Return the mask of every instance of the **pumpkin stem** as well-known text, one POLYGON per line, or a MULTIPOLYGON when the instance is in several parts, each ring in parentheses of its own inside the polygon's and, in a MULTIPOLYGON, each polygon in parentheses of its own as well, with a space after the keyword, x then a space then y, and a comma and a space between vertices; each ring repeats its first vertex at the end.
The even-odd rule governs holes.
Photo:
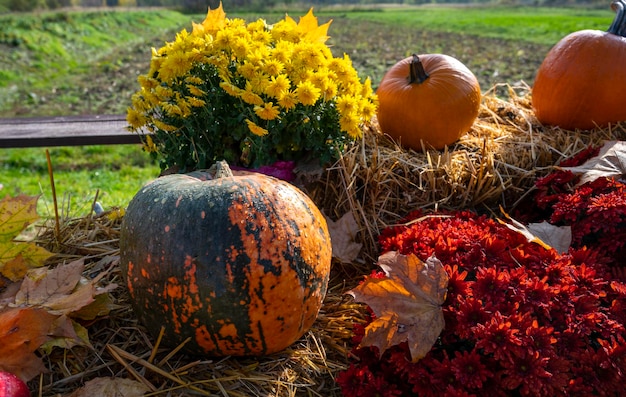
POLYGON ((621 36, 626 37, 626 4, 624 0, 616 0, 611 3, 611 9, 617 13, 611 25, 607 31, 610 33, 621 36))
POLYGON ((208 172, 212 175, 213 179, 216 179, 226 177, 232 177, 233 173, 228 164, 225 160, 222 160, 217 162, 209 168, 208 172))
POLYGON ((410 63, 410 70, 409 83, 411 84, 416 83, 423 83, 429 76, 425 70, 421 61, 418 55, 412 54, 412 59, 410 63))

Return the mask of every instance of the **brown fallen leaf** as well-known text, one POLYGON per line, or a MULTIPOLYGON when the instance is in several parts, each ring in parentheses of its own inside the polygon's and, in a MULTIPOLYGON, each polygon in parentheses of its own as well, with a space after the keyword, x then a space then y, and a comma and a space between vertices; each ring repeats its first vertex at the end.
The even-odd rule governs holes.
POLYGON ((378 264, 386 274, 386 278, 379 279, 366 276, 364 282, 349 292, 357 302, 367 303, 377 317, 365 328, 365 333, 360 346, 376 346, 381 354, 390 347, 407 341, 413 363, 423 358, 433 346, 445 325, 442 307, 447 294, 448 276, 442 264, 436 257, 432 256, 424 263, 413 254, 405 255, 392 251, 379 256, 378 264))
POLYGON ((326 218, 331 239, 332 249, 332 256, 344 263, 352 263, 358 256, 363 245, 354 241, 356 236, 359 231, 359 228, 354 216, 351 212, 347 212, 338 221, 333 221, 327 217, 326 218))
POLYGON ((85 385, 79 389, 76 390, 66 397, 91 397, 95 396, 102 397, 117 397, 121 396, 126 397, 138 397, 143 396, 146 392, 150 391, 147 386, 137 381, 123 378, 95 378, 85 383, 85 385))
MULTIPOLYGON (((99 288, 95 285, 99 279, 88 280, 82 276, 84 268, 84 259, 80 259, 66 264, 61 264, 51 269, 47 268, 32 269, 25 276, 20 289, 15 296, 15 306, 40 306, 45 308, 52 314, 72 316, 76 313, 97 302, 101 305, 109 303, 106 299, 97 301, 96 296, 105 294, 118 286, 114 284, 110 284, 105 287, 99 288)), ((105 314, 102 306, 95 308, 91 308, 90 311, 105 314)))
POLYGON ((28 307, 29 308, 10 308, 0 313, 0 370, 12 372, 26 382, 46 370, 42 360, 34 353, 43 343, 50 339, 49 332, 52 325, 57 316, 47 313, 44 309, 28 307))

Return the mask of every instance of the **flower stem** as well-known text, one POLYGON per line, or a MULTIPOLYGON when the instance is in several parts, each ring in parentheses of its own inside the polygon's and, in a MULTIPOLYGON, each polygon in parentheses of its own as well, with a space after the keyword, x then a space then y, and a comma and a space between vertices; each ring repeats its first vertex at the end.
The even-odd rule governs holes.
POLYGON ((419 84, 424 82, 429 76, 425 70, 421 61, 418 55, 412 54, 412 59, 410 63, 410 72, 409 83, 412 84, 417 82, 419 84))
POLYGON ((626 2, 623 0, 614 0, 611 4, 611 9, 617 13, 612 23, 607 32, 624 37, 626 37, 626 2))

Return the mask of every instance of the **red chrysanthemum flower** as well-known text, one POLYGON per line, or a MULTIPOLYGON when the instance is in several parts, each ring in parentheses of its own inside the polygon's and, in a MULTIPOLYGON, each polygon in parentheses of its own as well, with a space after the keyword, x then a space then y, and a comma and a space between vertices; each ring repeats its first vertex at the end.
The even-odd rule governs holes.
POLYGON ((495 305, 503 304, 507 298, 507 292, 510 279, 510 275, 508 271, 504 270, 501 271, 493 267, 486 268, 484 267, 478 267, 476 274, 476 280, 473 286, 473 293, 477 296, 489 297, 490 302, 495 305))
POLYGON ((478 336, 476 344, 476 349, 482 349, 486 355, 492 355, 495 360, 502 361, 506 361, 510 360, 512 355, 517 355, 521 354, 520 349, 522 345, 522 341, 520 338, 520 330, 512 326, 512 322, 506 318, 499 312, 495 312, 491 318, 484 324, 478 324, 476 333, 478 336))
POLYGON ((557 340, 554 334, 554 328, 546 325, 540 326, 537 320, 533 320, 529 326, 524 331, 523 340, 524 346, 526 346, 529 351, 537 351, 543 356, 548 357, 552 357, 556 354, 554 345, 556 344, 557 340))
POLYGON ((455 352, 455 356, 450 363, 451 368, 456 378, 461 385, 469 389, 480 389, 483 385, 493 374, 482 361, 481 356, 474 350, 470 351, 460 352, 455 352))
POLYGON ((449 278, 448 281, 448 290, 446 300, 449 304, 456 301, 458 296, 466 296, 471 293, 470 282, 466 281, 468 271, 460 269, 457 265, 452 266, 444 265, 449 278))
POLYGON ((512 390, 518 390, 520 395, 525 396, 550 396, 551 387, 548 385, 552 374, 546 370, 550 358, 543 357, 537 351, 533 352, 528 352, 524 355, 520 357, 515 357, 511 362, 503 362, 504 369, 502 380, 502 385, 505 389, 512 390))
POLYGON ((486 307, 484 302, 471 296, 461 297, 463 296, 458 296, 458 310, 453 314, 456 318, 456 325, 457 334, 462 338, 471 338, 474 331, 474 327, 479 324, 482 324, 489 320, 493 314, 486 307))

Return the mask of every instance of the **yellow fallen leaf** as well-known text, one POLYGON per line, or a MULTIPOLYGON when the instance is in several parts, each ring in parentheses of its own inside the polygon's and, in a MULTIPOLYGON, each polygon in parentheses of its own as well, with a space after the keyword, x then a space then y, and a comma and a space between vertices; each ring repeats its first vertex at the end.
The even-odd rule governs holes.
POLYGON ((6 197, 0 201, 0 274, 12 281, 19 281, 29 269, 41 266, 52 254, 43 248, 31 242, 19 241, 17 239, 28 226, 39 219, 36 210, 38 196, 32 196, 20 195, 15 197, 6 197))

